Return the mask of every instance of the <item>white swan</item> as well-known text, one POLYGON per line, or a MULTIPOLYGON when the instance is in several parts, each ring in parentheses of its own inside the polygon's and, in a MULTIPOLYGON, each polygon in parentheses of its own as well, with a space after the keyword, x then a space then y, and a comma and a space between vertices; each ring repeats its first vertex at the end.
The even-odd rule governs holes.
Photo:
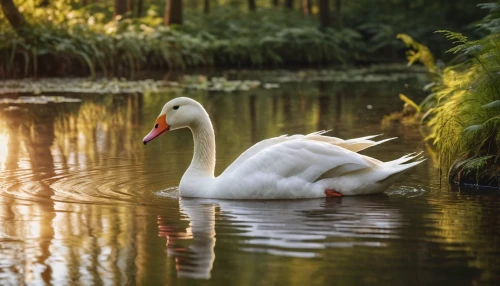
POLYGON ((226 199, 275 199, 314 198, 332 196, 373 194, 383 192, 406 170, 422 162, 423 160, 402 164, 419 156, 410 154, 389 162, 382 162, 373 158, 355 153, 359 150, 382 143, 390 139, 375 142, 370 139, 375 136, 346 140, 325 136, 318 132, 307 135, 282 136, 261 141, 250 148, 241 155, 218 177, 214 177, 215 159, 215 140, 214 131, 209 116, 201 104, 189 98, 182 97, 171 100, 164 106, 151 131, 143 140, 144 144, 169 131, 187 127, 192 131, 194 142, 194 155, 189 167, 182 177, 179 188, 181 196, 226 199))

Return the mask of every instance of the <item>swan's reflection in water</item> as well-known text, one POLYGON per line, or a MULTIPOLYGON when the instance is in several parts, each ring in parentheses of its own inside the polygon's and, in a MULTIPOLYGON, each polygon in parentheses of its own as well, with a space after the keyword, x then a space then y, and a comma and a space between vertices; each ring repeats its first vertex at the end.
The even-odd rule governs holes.
POLYGON ((258 201, 238 201, 183 198, 179 200, 180 212, 188 222, 188 226, 178 224, 178 219, 164 215, 158 216, 159 236, 166 238, 167 254, 175 258, 177 276, 209 280, 215 259, 216 229, 225 237, 229 235, 239 237, 236 247, 241 251, 264 253, 283 256, 306 258, 319 256, 324 248, 340 248, 360 246, 371 247, 385 247, 384 239, 397 238, 402 222, 398 209, 389 207, 390 199, 386 194, 371 196, 300 200, 258 201))
POLYGON ((211 270, 215 259, 214 246, 215 248, 215 205, 211 204, 204 204, 194 200, 179 200, 180 204, 181 212, 183 212, 189 222, 189 226, 185 228, 173 225, 167 216, 158 216, 158 222, 159 236, 167 238, 167 255, 175 257, 175 260, 178 277, 187 277, 201 279, 209 279, 211 270), (191 240, 189 246, 184 246, 181 240, 191 240))

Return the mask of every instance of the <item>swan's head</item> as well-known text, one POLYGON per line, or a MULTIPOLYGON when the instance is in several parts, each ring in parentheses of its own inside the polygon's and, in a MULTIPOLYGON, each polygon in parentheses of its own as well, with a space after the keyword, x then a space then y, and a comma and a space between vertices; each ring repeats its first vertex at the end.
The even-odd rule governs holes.
POLYGON ((169 131, 189 127, 193 127, 198 121, 200 117, 207 113, 206 112, 200 103, 194 100, 186 97, 180 97, 171 100, 165 104, 160 114, 157 119, 153 128, 149 134, 144 137, 143 142, 145 144, 152 140, 169 131))

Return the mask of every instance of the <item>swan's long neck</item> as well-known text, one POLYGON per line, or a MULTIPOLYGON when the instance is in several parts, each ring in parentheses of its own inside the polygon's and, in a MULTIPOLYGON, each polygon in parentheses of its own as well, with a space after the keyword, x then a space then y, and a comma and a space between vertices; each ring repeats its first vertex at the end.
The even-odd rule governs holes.
POLYGON ((215 137, 213 127, 208 115, 205 111, 199 118, 193 126, 190 126, 193 136, 194 142, 194 153, 192 161, 186 173, 190 175, 214 177, 215 161, 215 137))

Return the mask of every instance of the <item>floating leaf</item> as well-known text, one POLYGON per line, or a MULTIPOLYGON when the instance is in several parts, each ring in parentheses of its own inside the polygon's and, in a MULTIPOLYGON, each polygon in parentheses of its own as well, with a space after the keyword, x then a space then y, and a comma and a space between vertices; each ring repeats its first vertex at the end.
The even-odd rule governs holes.
POLYGON ((16 99, 7 98, 3 99, 0 99, 0 104, 38 104, 57 103, 80 102, 81 102, 81 99, 65 97, 61 96, 22 96, 16 99))

